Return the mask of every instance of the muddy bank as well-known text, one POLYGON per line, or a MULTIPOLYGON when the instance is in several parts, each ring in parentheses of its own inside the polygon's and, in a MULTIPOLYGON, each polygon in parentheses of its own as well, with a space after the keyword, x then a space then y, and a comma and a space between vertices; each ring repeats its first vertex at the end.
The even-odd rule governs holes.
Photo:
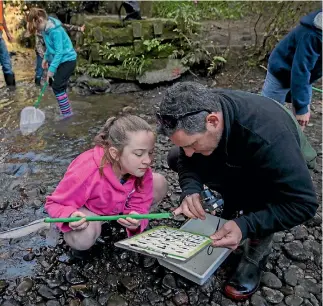
MULTIPOLYGON (((190 305, 251 305, 255 306, 266 305, 302 305, 313 306, 321 304, 321 245, 322 235, 321 226, 321 206, 317 215, 304 226, 299 226, 289 231, 276 233, 274 247, 259 290, 250 301, 236 304, 223 297, 221 290, 223 282, 228 278, 239 257, 239 251, 235 252, 229 259, 204 286, 198 286, 164 269, 153 259, 114 248, 113 243, 125 237, 125 231, 114 223, 107 226, 90 259, 84 262, 73 262, 69 256, 67 247, 61 238, 56 248, 47 245, 44 232, 36 233, 20 239, 1 241, 0 262, 0 305, 143 305, 165 305, 169 306, 190 305)), ((91 146, 92 139, 108 116, 124 111, 131 111, 154 124, 154 113, 166 87, 162 86, 154 89, 126 94, 116 94, 94 95, 85 97, 72 92, 70 96, 75 113, 74 117, 64 123, 56 121, 56 103, 52 94, 48 89, 41 106, 47 117, 46 124, 34 135, 22 138, 18 128, 19 110, 35 100, 39 90, 29 81, 19 80, 16 92, 1 91, 0 96, 1 117, 0 176, 0 231, 16 226, 22 225, 45 216, 43 206, 46 195, 50 194, 64 174, 66 168, 73 158, 91 146)), ((265 77, 264 70, 230 66, 213 80, 200 78, 196 79, 204 84, 243 89, 258 93, 265 77)), ((158 137, 154 170, 165 175, 170 183, 170 193, 157 210, 163 212, 177 206, 180 193, 176 175, 169 170, 166 164, 166 156, 171 144, 165 137, 158 137)), ((319 95, 314 93, 311 124, 306 131, 312 144, 321 153, 321 136, 322 104, 319 95)), ((313 171, 312 176, 321 203, 321 173, 313 171)), ((169 225, 179 227, 182 222, 167 221, 169 225)), ((151 222, 151 226, 162 224, 166 221, 151 222)), ((194 78, 186 75, 182 80, 194 78)), ((322 166, 320 154, 318 161, 322 166)))

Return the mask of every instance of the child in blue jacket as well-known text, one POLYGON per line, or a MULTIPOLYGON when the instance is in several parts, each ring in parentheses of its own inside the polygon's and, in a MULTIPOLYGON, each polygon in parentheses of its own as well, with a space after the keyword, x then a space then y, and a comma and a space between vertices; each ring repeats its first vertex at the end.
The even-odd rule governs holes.
POLYGON ((37 8, 32 8, 27 18, 28 25, 28 29, 30 33, 40 32, 45 40, 46 50, 43 60, 42 65, 43 70, 48 68, 47 81, 51 78, 53 79, 52 88, 57 100, 61 113, 61 118, 63 119, 72 116, 72 109, 66 92, 69 79, 73 72, 76 66, 76 61, 77 55, 74 49, 71 41, 68 35, 64 29, 60 21, 50 16, 49 18, 45 10, 37 8), (50 66, 47 65, 50 60, 50 66))
POLYGON ((292 102, 296 118, 303 130, 309 122, 310 116, 310 105, 312 93, 312 89, 311 84, 322 77, 322 10, 318 10, 302 18, 299 25, 280 41, 271 54, 268 63, 268 70, 265 82, 262 91, 262 95, 273 99, 282 104, 286 102, 292 102))

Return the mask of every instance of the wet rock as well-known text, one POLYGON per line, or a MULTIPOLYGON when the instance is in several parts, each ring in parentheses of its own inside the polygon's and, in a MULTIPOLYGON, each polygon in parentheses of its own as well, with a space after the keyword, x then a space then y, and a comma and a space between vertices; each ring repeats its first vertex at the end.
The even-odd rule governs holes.
POLYGON ((294 236, 296 240, 301 240, 307 237, 308 236, 308 232, 305 226, 304 225, 300 225, 295 227, 294 227, 291 231, 294 236))
POLYGON ((61 255, 56 259, 61 263, 70 264, 71 264, 75 261, 74 260, 72 256, 68 254, 63 254, 61 255))
POLYGON ((290 260, 283 254, 281 254, 277 261, 277 263, 278 267, 282 269, 283 270, 284 270, 290 266, 290 260))
POLYGON ((109 81, 103 78, 92 78, 86 75, 83 75, 78 78, 77 78, 76 82, 77 86, 83 89, 89 90, 92 93, 96 94, 100 94, 107 93, 111 91, 111 86, 109 81))
POLYGON ((284 279, 287 284, 291 286, 296 286, 299 280, 303 278, 304 278, 304 271, 292 264, 284 274, 284 279))
POLYGON ((41 285, 38 290, 39 295, 40 295, 45 298, 50 300, 51 299, 56 299, 58 297, 62 296, 63 292, 62 290, 58 288, 54 289, 51 289, 44 285, 41 285))
POLYGON ((153 291, 149 293, 148 296, 148 300, 149 300, 151 304, 155 304, 163 301, 165 299, 161 296, 160 296, 153 291))
POLYGON ((172 274, 168 274, 163 278, 162 283, 164 287, 172 289, 176 289, 177 288, 176 283, 176 281, 173 275, 172 274))
POLYGON ((132 83, 115 83, 111 85, 111 93, 117 94, 124 93, 136 92, 141 90, 139 86, 137 84, 130 82, 132 83))
POLYGON ((112 306, 127 306, 128 304, 126 300, 117 294, 113 294, 109 299, 107 305, 112 306))
POLYGON ((303 287, 299 285, 295 286, 294 290, 294 294, 297 296, 302 298, 305 297, 309 296, 309 294, 305 292, 305 291, 304 287, 303 287))
POLYGON ((47 306, 61 306, 62 304, 60 302, 52 300, 51 300, 47 302, 46 305, 47 306))
POLYGON ((151 268, 155 264, 157 260, 155 258, 147 256, 144 256, 143 259, 143 267, 146 268, 151 268))
POLYGON ((314 306, 320 306, 319 302, 318 301, 315 296, 311 293, 310 294, 310 300, 313 305, 314 306))
POLYGON ((303 306, 315 306, 308 300, 304 300, 303 306))
POLYGON ((126 276, 122 278, 121 277, 121 282, 124 287, 130 291, 133 291, 138 285, 138 283, 134 277, 126 276))
POLYGON ((20 306, 21 304, 13 299, 8 299, 10 300, 5 300, 2 304, 1 302, 1 306, 20 306))
POLYGON ((268 304, 264 298, 261 295, 255 294, 253 296, 252 294, 251 301, 251 305, 254 306, 268 306, 268 304))
POLYGON ((46 284, 47 282, 48 287, 52 289, 58 287, 62 285, 63 281, 62 279, 46 279, 46 284))
POLYGON ((302 279, 300 280, 299 280, 298 284, 304 288, 305 292, 307 292, 315 294, 319 294, 321 292, 322 288, 323 287, 318 284, 312 279, 302 279))
POLYGON ((100 305, 95 299, 91 298, 86 298, 82 301, 81 305, 84 306, 100 306, 100 305))
POLYGON ((284 287, 280 288, 280 290, 285 296, 289 295, 293 295, 294 294, 294 290, 293 287, 287 286, 282 286, 284 287))
POLYGON ((313 252, 314 255, 321 255, 322 251, 322 247, 321 244, 316 241, 312 240, 305 240, 303 244, 304 249, 309 252, 313 252))
POLYGON ((302 298, 294 295, 290 295, 286 297, 285 300, 286 305, 291 306, 300 306, 302 304, 303 300, 302 298))
POLYGON ((9 285, 9 283, 4 280, 0 280, 0 293, 4 292, 9 285))
POLYGON ((221 306, 235 306, 238 305, 234 302, 226 298, 223 298, 221 302, 221 306))
POLYGON ((294 235, 290 233, 287 233, 284 239, 285 244, 286 243, 294 241, 294 235))
POLYGON ((16 291, 19 296, 26 296, 27 292, 29 292, 33 286, 33 282, 30 278, 26 278, 17 286, 16 291))
POLYGON ((69 302, 69 306, 80 306, 80 301, 77 299, 78 300, 74 299, 69 302))
POLYGON ((67 282, 73 285, 81 284, 86 282, 88 280, 84 277, 78 272, 72 269, 73 270, 71 270, 67 272, 65 277, 67 282))
POLYGON ((283 301, 284 296, 280 291, 271 289, 272 288, 264 287, 263 286, 262 291, 263 295, 267 301, 268 302, 273 304, 277 304, 283 301))
POLYGON ((179 291, 176 293, 175 294, 173 298, 173 303, 174 301, 175 305, 179 306, 183 305, 187 305, 189 301, 188 297, 185 291, 179 291))
POLYGON ((285 236, 285 233, 283 232, 276 232, 273 237, 273 241, 277 243, 282 242, 285 236))
POLYGON ((31 207, 37 209, 38 209, 43 206, 43 205, 42 201, 41 201, 37 199, 33 201, 32 200, 31 207))
POLYGON ((310 259, 310 253, 304 249, 302 243, 299 241, 296 241, 285 244, 283 247, 286 252, 288 257, 294 260, 299 261, 304 261, 310 259))
POLYGON ((262 283, 267 287, 275 289, 280 289, 282 287, 282 283, 281 282, 277 276, 270 272, 265 272, 262 277, 262 283))
POLYGON ((25 261, 31 261, 37 256, 33 253, 29 253, 25 255, 24 254, 23 259, 25 261))
POLYGON ((9 204, 9 200, 1 200, 0 203, 0 211, 4 211, 8 206, 9 204))
POLYGON ((194 292, 189 292, 189 299, 190 305, 197 305, 198 303, 198 296, 197 292, 193 291, 194 292))

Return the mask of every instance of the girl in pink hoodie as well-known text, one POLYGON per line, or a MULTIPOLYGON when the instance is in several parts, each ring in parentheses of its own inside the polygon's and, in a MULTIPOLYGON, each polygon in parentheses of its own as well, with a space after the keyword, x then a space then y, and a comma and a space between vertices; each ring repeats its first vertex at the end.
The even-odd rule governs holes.
MULTIPOLYGON (((167 193, 167 183, 163 175, 152 173, 151 166, 155 141, 155 136, 149 124, 138 116, 128 115, 117 118, 113 117, 108 119, 104 126, 95 138, 95 147, 79 155, 69 166, 65 175, 51 196, 47 197, 45 208, 50 216, 54 218, 65 217, 83 217, 93 215, 142 214, 149 213, 152 204, 160 202, 167 193)), ((76 222, 56 224, 64 234, 65 242, 75 250, 88 250, 100 235, 102 222, 87 222, 83 219, 76 222)), ((130 218, 117 220, 125 227, 129 236, 142 232, 148 224, 148 220, 137 220, 130 218)))

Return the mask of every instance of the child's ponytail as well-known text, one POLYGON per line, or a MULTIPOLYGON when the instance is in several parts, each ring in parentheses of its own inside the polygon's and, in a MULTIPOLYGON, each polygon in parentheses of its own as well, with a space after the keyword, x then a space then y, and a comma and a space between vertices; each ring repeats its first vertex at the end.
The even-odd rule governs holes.
POLYGON ((45 19, 45 21, 48 17, 48 16, 45 10, 38 8, 31 8, 29 13, 27 17, 27 30, 32 34, 34 34, 35 33, 37 29, 36 24, 37 23, 39 22, 39 18, 45 19))

